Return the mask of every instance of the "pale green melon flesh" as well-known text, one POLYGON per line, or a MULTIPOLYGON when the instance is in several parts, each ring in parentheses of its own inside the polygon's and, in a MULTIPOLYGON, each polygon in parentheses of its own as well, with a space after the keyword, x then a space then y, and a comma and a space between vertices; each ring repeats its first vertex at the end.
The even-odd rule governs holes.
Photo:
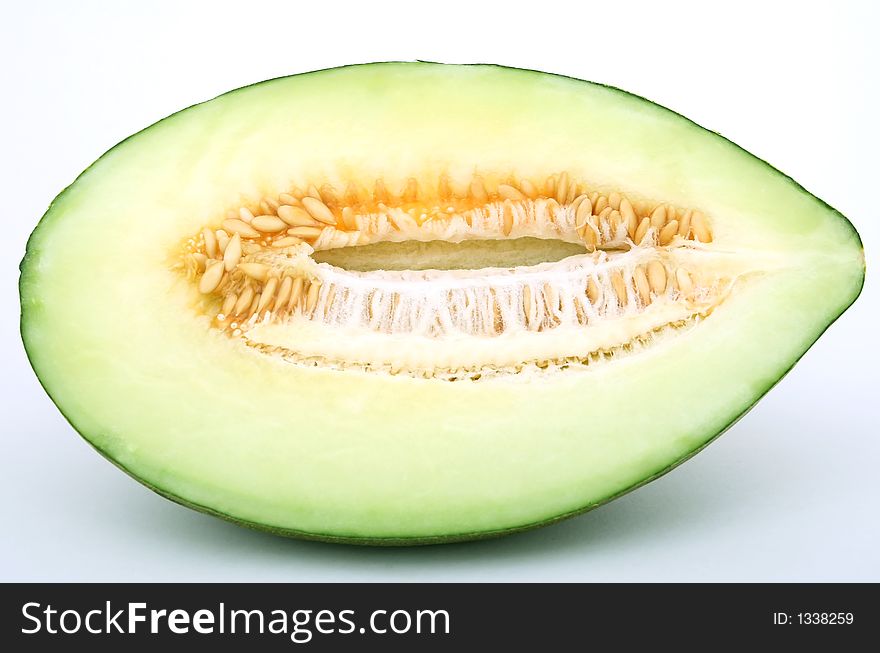
POLYGON ((113 148, 55 200, 32 237, 21 269, 22 333, 32 364, 53 400, 88 441, 141 481, 183 502, 258 526, 303 535, 380 542, 417 542, 473 536, 524 527, 597 504, 673 466, 720 433, 778 381, 824 330, 858 295, 865 273, 860 240, 845 218, 758 159, 676 114, 619 91, 566 78, 488 66, 379 64, 330 70, 267 82, 231 93, 168 118, 113 148), (707 320, 644 351, 582 371, 531 379, 513 374, 479 382, 451 382, 372 373, 299 367, 246 349, 215 330, 192 310, 195 289, 168 268, 169 250, 245 196, 276 192, 295 178, 391 178, 446 170, 462 175, 478 168, 536 174, 565 169, 597 184, 630 189, 685 206, 700 206, 714 218, 715 248, 774 262, 774 269, 743 284, 707 320))

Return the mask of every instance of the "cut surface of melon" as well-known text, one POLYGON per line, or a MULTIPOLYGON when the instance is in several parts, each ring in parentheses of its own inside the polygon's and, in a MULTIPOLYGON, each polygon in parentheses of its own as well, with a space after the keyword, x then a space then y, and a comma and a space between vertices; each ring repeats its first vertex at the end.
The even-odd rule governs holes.
POLYGON ((346 67, 258 83, 184 110, 129 138, 104 155, 54 201, 30 240, 21 272, 22 333, 32 364, 53 400, 90 443, 142 482, 177 501, 248 524, 291 535, 369 543, 421 543, 471 538, 517 530, 587 509, 657 476, 704 446, 752 406, 858 296, 865 274, 861 242, 849 221, 779 172, 721 137, 639 97, 579 80, 501 67, 394 63, 346 67))

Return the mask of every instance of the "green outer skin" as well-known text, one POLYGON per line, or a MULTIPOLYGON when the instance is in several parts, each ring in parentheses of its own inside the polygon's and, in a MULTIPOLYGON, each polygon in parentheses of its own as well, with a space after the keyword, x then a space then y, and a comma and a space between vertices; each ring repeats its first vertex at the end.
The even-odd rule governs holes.
MULTIPOLYGON (((294 538, 344 544, 376 546, 405 546, 428 545, 485 539, 521 532, 556 523, 589 511, 632 491, 662 476, 701 451, 735 424, 768 392, 787 374, 807 351, 836 320, 858 297, 864 284, 864 257, 862 257, 861 285, 850 301, 820 330, 814 336, 798 358, 776 379, 764 388, 742 412, 696 447, 668 465, 620 491, 576 509, 542 520, 510 528, 457 533, 438 536, 410 537, 361 537, 325 534, 280 528, 240 519, 192 502, 147 482, 121 464, 100 447, 94 444, 45 387, 42 379, 37 378, 58 409, 76 431, 96 450, 131 477, 163 497, 187 507, 246 527, 294 538)), ((845 216, 822 200, 811 194, 794 180, 765 161, 756 157, 717 132, 703 128, 695 122, 643 97, 609 85, 587 82, 596 86, 601 86, 611 91, 643 101, 685 120, 703 131, 712 133, 737 149, 740 153, 761 163, 771 173, 782 176, 799 191, 820 203, 848 226, 862 250, 862 242, 854 226, 845 216)), ((28 241, 26 253, 20 265, 19 290, 23 292, 33 240, 38 231, 51 225, 49 218, 53 206, 63 198, 66 192, 102 158, 137 135, 193 107, 187 107, 164 118, 119 142, 86 169, 54 199, 28 241)), ((470 64, 477 66, 488 66, 566 78, 581 82, 587 81, 572 77, 490 64, 470 64)), ((34 363, 24 332, 27 317, 22 310, 20 324, 25 350, 32 367, 34 363)), ((280 77, 262 81, 224 93, 221 97, 284 78, 280 77)), ((307 75, 337 69, 330 68, 300 74, 307 75)), ((370 63, 345 66, 339 68, 375 65, 370 63)), ((378 63, 407 63, 403 62, 373 62, 378 63)))

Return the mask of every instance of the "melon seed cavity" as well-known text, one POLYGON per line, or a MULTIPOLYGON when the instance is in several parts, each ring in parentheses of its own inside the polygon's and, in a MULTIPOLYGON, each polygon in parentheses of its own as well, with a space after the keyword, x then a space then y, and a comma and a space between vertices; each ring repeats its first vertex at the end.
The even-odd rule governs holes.
POLYGON ((411 178, 393 193, 380 178, 369 190, 353 183, 341 191, 330 184, 306 185, 234 209, 187 240, 176 266, 198 287, 199 309, 209 316, 212 327, 261 352, 301 364, 456 380, 541 370, 574 368, 640 351, 708 316, 729 290, 734 278, 693 264, 714 240, 710 220, 699 210, 635 198, 627 194, 594 190, 563 172, 538 180, 506 178, 491 184, 492 175, 476 175, 464 187, 455 187, 445 175, 428 185, 411 178), (331 259, 344 262, 346 252, 371 244, 480 241, 463 258, 478 264, 424 270, 416 263, 391 269, 358 270, 315 260, 315 252, 338 250, 331 259), (493 241, 512 241, 511 248, 556 240, 564 259, 491 267, 480 264, 480 245, 484 243, 488 260, 493 241))

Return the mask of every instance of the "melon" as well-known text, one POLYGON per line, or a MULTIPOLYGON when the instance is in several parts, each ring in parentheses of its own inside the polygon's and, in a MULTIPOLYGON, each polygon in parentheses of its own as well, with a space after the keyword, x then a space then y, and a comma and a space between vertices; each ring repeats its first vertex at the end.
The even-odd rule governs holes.
POLYGON ((387 63, 344 67, 261 82, 176 113, 111 148, 55 199, 32 234, 20 269, 21 333, 32 366, 60 411, 94 448, 139 481, 174 501, 233 521, 290 536, 368 544, 424 544, 494 536, 546 524, 595 507, 659 476, 708 445, 778 382, 859 293, 865 276, 862 243, 848 219, 765 162, 678 114, 620 90, 561 76, 494 66, 387 63))

